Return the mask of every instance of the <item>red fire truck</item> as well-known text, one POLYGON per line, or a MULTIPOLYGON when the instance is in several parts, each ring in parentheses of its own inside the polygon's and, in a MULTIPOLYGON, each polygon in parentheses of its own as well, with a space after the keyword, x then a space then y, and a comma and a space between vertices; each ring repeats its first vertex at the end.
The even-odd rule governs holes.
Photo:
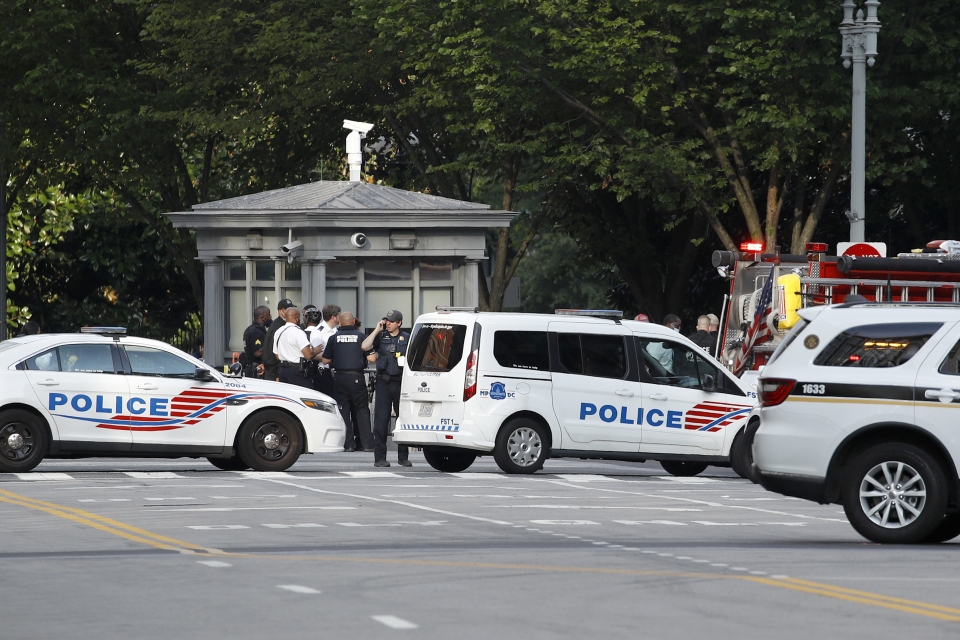
POLYGON ((843 244, 840 256, 828 256, 826 243, 807 243, 805 255, 765 253, 762 243, 742 243, 740 252, 714 251, 712 265, 730 281, 730 292, 725 298, 716 357, 739 374, 746 370, 755 370, 765 364, 782 339, 798 320, 797 310, 807 306, 843 303, 849 295, 857 294, 870 302, 899 301, 960 303, 960 253, 951 253, 959 243, 938 240, 928 243, 925 249, 888 258, 883 256, 886 247, 878 243, 843 244), (758 306, 763 311, 767 303, 770 311, 761 318, 767 326, 754 328, 767 330, 773 339, 754 344, 745 357, 742 352, 743 343, 749 343, 752 323, 763 315, 757 313, 758 306), (765 297, 763 288, 773 279, 765 297))

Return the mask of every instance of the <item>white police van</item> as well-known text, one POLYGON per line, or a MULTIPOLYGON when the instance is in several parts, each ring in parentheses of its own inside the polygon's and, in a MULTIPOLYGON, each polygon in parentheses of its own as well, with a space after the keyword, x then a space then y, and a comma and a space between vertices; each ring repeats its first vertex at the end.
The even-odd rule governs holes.
POLYGON ((444 309, 419 316, 413 328, 401 390, 400 411, 393 437, 396 443, 422 448, 429 464, 440 471, 455 472, 468 468, 478 455, 491 454, 506 473, 534 473, 551 457, 634 461, 659 460, 666 471, 676 475, 696 475, 710 465, 730 465, 731 449, 740 450, 738 437, 754 402, 754 394, 701 349, 675 331, 655 324, 619 320, 620 312, 584 311, 558 311, 558 315, 503 313, 479 313, 474 310, 444 309))
POLYGON ((960 536, 960 482, 956 465, 960 449, 960 306, 931 304, 855 303, 811 308, 800 310, 801 320, 775 352, 759 378, 760 422, 752 448, 760 483, 769 490, 822 503, 841 503, 850 522, 861 535, 873 541, 893 543, 940 542, 960 536))
POLYGON ((45 457, 133 456, 140 457, 206 457, 219 469, 279 471, 289 468, 302 453, 342 451, 345 428, 335 402, 323 394, 291 385, 226 375, 162 342, 126 336, 123 328, 85 328, 81 334, 50 334, 13 338, 0 344, 0 472, 24 472, 33 469, 45 457))

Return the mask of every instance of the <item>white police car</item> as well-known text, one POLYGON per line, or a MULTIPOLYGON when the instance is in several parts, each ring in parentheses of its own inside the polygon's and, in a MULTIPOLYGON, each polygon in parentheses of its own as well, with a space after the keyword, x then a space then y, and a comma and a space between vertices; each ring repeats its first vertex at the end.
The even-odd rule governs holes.
POLYGON ((212 464, 224 470, 252 469, 278 471, 290 467, 302 453, 342 451, 345 429, 334 400, 319 393, 284 384, 224 375, 170 346, 157 341, 123 336, 123 328, 90 328, 79 334, 52 334, 13 338, 0 344, 0 473, 30 471, 45 457, 124 456, 151 457, 207 457, 212 464))
POLYGON ((877 542, 902 543, 946 541, 960 534, 960 481, 956 467, 960 446, 960 307, 943 305, 856 303, 800 310, 802 321, 789 333, 759 377, 760 423, 752 448, 760 483, 769 490, 818 502, 842 504, 849 521, 862 536, 877 542))
POLYGON ((400 412, 394 433, 395 442, 422 448, 429 464, 438 470, 452 472, 466 470, 478 455, 491 454, 506 473, 534 473, 549 456, 632 461, 658 460, 673 475, 696 475, 710 464, 730 465, 731 449, 740 450, 738 437, 754 402, 754 394, 687 338, 667 328, 653 324, 619 320, 619 312, 580 311, 549 315, 476 312, 451 309, 419 316, 412 332, 401 390, 400 412))

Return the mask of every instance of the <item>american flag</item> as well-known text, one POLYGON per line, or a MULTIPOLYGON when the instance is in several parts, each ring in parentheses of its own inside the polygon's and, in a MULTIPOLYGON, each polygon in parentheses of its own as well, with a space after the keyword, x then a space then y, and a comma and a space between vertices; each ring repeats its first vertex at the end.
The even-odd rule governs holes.
POLYGON ((766 323, 772 310, 772 294, 776 271, 776 265, 774 265, 762 289, 756 308, 753 320, 748 328, 734 367, 734 374, 739 376, 746 367, 755 346, 770 341, 773 337, 772 332, 766 323))

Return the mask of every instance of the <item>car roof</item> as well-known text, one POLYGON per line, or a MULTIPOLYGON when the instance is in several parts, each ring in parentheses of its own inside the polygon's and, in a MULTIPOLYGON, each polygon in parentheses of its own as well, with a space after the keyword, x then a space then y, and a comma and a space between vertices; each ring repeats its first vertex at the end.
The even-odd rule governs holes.
POLYGON ((94 344, 113 343, 118 337, 120 344, 127 344, 156 347, 182 356, 189 357, 187 353, 161 341, 140 337, 107 335, 84 333, 48 333, 26 336, 20 336, 0 342, 0 366, 9 366, 25 358, 41 352, 45 349, 62 344, 80 344, 87 343, 94 344))

